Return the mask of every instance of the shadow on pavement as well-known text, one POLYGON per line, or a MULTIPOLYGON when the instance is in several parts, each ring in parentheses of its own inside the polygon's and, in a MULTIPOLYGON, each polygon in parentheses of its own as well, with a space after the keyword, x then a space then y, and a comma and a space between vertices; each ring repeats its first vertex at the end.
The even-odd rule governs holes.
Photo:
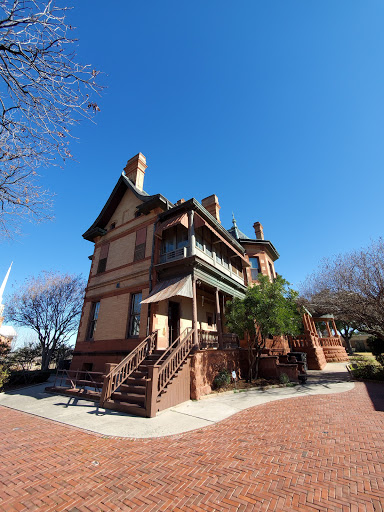
POLYGON ((370 398, 373 405, 376 411, 384 412, 384 382, 364 382, 365 385, 370 398))

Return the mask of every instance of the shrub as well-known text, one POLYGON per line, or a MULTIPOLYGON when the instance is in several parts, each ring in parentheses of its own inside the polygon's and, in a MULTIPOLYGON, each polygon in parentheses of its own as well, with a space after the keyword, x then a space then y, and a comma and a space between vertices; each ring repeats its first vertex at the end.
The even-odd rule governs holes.
POLYGON ((372 363, 361 361, 355 361, 351 364, 351 368, 353 377, 359 380, 384 380, 384 369, 376 363, 372 363))
POLYGON ((384 365, 384 340, 380 338, 376 337, 369 337, 367 341, 368 345, 376 359, 383 367, 384 365))
POLYGON ((11 371, 7 384, 9 387, 21 385, 31 385, 41 383, 47 381, 50 376, 50 371, 19 371, 11 371))
POLYGON ((7 367, 3 365, 0 364, 0 391, 4 385, 7 381, 9 377, 9 372, 7 367))
POLYGON ((279 380, 281 384, 285 384, 285 385, 291 382, 290 381, 290 380, 287 374, 285 373, 281 373, 279 377, 279 380))
POLYGON ((214 389, 219 389, 224 387, 228 385, 231 381, 231 377, 229 372, 224 368, 219 371, 219 372, 215 377, 213 381, 213 385, 214 389))

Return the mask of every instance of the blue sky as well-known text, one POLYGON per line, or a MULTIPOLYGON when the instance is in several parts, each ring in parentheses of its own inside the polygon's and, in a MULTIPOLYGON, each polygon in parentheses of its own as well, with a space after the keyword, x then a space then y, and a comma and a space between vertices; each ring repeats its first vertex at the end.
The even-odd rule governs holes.
POLYGON ((229 229, 233 210, 239 226, 249 237, 253 235, 253 222, 263 223, 265 236, 273 242, 281 255, 275 269, 296 286, 314 269, 322 258, 363 246, 382 235, 383 216, 382 209, 384 146, 384 68, 384 4, 380 1, 274 1, 244 0, 240 2, 217 0, 147 2, 84 0, 77 3, 69 17, 79 39, 78 60, 104 72, 103 82, 108 86, 99 102, 101 109, 94 124, 85 122, 75 130, 78 140, 71 148, 76 160, 61 168, 41 169, 43 184, 55 193, 55 222, 37 225, 25 224, 23 236, 3 244, 0 256, 1 279, 13 259, 14 265, 7 289, 8 294, 26 277, 47 269, 88 275, 93 244, 82 239, 82 233, 91 225, 108 197, 128 159, 140 151, 146 156, 148 167, 144 187, 148 193, 161 193, 172 201, 194 197, 199 200, 214 193, 220 198, 222 224, 229 229))

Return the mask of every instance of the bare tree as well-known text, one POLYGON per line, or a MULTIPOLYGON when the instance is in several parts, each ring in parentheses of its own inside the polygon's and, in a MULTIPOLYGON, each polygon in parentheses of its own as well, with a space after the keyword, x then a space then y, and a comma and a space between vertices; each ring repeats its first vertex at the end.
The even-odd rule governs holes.
POLYGON ((18 224, 19 219, 42 220, 49 217, 47 193, 38 186, 36 170, 51 163, 59 157, 61 161, 72 157, 69 148, 72 127, 83 118, 89 118, 100 109, 89 94, 100 92, 101 88, 95 81, 98 72, 90 67, 75 63, 76 55, 73 50, 76 40, 69 35, 72 29, 65 21, 68 7, 55 7, 53 0, 0 0, 0 225, 2 233, 10 236, 9 220, 13 217, 14 225, 18 224))
POLYGON ((81 276, 67 275, 44 272, 38 276, 27 279, 25 284, 9 299, 5 317, 21 326, 28 327, 36 332, 41 347, 42 365, 42 370, 48 369, 51 358, 57 346, 66 342, 77 330, 83 302, 85 283, 81 276))
POLYGON ((301 295, 306 298, 312 311, 323 313, 333 313, 337 319, 368 333, 383 338, 384 336, 384 240, 380 239, 371 243, 368 247, 329 259, 324 260, 317 271, 307 278, 301 289, 301 295))

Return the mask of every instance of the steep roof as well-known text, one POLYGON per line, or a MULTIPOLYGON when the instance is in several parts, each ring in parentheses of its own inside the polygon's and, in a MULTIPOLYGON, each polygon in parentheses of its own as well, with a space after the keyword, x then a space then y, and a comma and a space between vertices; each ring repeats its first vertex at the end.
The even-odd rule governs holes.
POLYGON ((271 256, 274 262, 279 258, 279 254, 274 246, 271 242, 267 240, 255 239, 251 239, 242 232, 238 228, 236 220, 233 213, 233 218, 232 222, 233 226, 227 230, 230 235, 240 244, 244 247, 244 244, 252 244, 261 246, 270 253, 271 256))
MULTIPOLYGON (((166 210, 174 206, 173 204, 160 194, 150 195, 143 190, 139 190, 131 180, 123 172, 119 178, 112 192, 99 215, 87 231, 82 235, 86 240, 93 241, 96 236, 104 235, 107 232, 104 228, 108 223, 124 195, 127 189, 131 190, 137 198, 147 205, 150 210, 158 206, 166 210)), ((140 209, 142 209, 142 205, 140 205, 140 209)))
POLYGON ((232 222, 233 226, 229 229, 227 230, 233 238, 235 238, 236 241, 239 241, 241 239, 246 239, 251 240, 241 231, 240 231, 237 225, 236 219, 235 218, 233 213, 232 215, 232 222))

